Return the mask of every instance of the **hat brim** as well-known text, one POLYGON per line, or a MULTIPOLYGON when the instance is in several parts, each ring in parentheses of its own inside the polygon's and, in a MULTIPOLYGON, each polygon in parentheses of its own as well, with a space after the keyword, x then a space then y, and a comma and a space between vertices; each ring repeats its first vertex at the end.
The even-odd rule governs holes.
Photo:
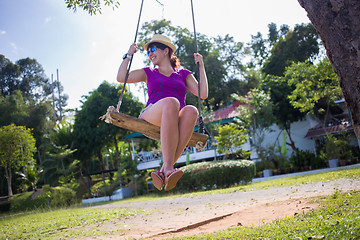
POLYGON ((176 46, 171 43, 167 42, 168 41, 157 40, 153 40, 149 42, 144 45, 144 49, 147 50, 149 45, 153 43, 160 43, 167 46, 168 47, 173 51, 173 54, 176 50, 176 46))

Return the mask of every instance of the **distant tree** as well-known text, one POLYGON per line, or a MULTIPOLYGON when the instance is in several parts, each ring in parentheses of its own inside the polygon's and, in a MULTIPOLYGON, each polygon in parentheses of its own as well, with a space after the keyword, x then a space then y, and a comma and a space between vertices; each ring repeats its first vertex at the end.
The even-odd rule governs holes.
POLYGON ((243 71, 243 79, 240 81, 239 86, 237 91, 238 93, 238 95, 243 96, 247 93, 252 89, 258 88, 263 78, 263 75, 261 71, 253 67, 250 67, 243 71))
POLYGON ((0 112, 4 113, 0 115, 0 126, 4 126, 12 124, 23 126, 33 129, 33 133, 36 140, 36 146, 38 149, 38 158, 41 163, 42 160, 42 155, 44 154, 45 148, 48 143, 46 136, 54 125, 54 122, 50 120, 53 113, 50 102, 41 102, 37 103, 33 101, 27 101, 23 96, 21 90, 14 90, 12 94, 4 97, 0 95, 0 112))
MULTIPOLYGON (((118 138, 126 136, 129 132, 129 131, 104 122, 99 119, 99 117, 105 114, 108 107, 117 104, 119 97, 122 85, 112 85, 104 81, 95 91, 91 92, 89 96, 85 96, 85 100, 80 110, 76 112, 74 127, 74 144, 73 148, 77 149, 75 155, 76 159, 79 159, 82 165, 89 174, 88 161, 93 156, 98 158, 101 169, 105 169, 102 152, 106 146, 113 145, 118 157, 118 138)), ((123 102, 120 111, 126 114, 137 117, 143 107, 143 104, 136 100, 134 98, 130 93, 126 93, 123 98, 123 102)), ((120 159, 116 159, 118 165, 120 159)))
POLYGON ((24 167, 24 171, 22 172, 17 172, 17 173, 20 177, 22 182, 23 182, 25 190, 30 187, 31 187, 33 191, 37 191, 37 185, 40 179, 41 173, 42 175, 43 170, 36 165, 35 164, 31 164, 29 165, 25 165, 24 167))
POLYGON ((56 185, 60 183, 66 184, 72 181, 79 171, 79 160, 74 158, 74 153, 78 150, 73 148, 74 144, 73 127, 73 123, 65 119, 56 125, 49 135, 48 139, 50 143, 47 148, 45 160, 43 161, 41 165, 44 171, 43 178, 44 176, 44 182, 51 185, 56 185))
POLYGON ((13 63, 4 56, 0 54, 0 109, 4 114, 0 114, 0 126, 5 126, 13 123, 17 125, 25 126, 32 129, 35 137, 38 151, 38 157, 40 164, 46 147, 48 143, 45 137, 53 127, 56 121, 60 118, 59 113, 57 110, 58 106, 52 106, 54 102, 58 103, 60 98, 62 107, 66 107, 66 102, 67 96, 62 93, 62 87, 59 82, 51 83, 46 76, 42 67, 35 59, 25 58, 17 61, 13 63), (60 93, 53 99, 53 92, 60 89, 60 93))
POLYGON ((260 59, 259 63, 263 63, 262 68, 263 76, 259 87, 270 94, 273 105, 273 113, 276 124, 282 129, 286 130, 290 141, 287 143, 294 151, 298 151, 294 141, 292 140, 290 127, 292 123, 301 119, 306 115, 291 105, 288 97, 296 87, 288 85, 287 80, 281 77, 284 73, 286 66, 288 66, 293 62, 303 61, 307 59, 313 59, 319 53, 318 38, 315 30, 311 24, 296 25, 293 31, 289 31, 289 26, 283 24, 278 31, 276 24, 270 23, 268 26, 269 30, 268 39, 263 39, 260 33, 252 38, 250 45, 253 51, 254 56, 260 59))
POLYGON ((264 60, 268 57, 267 42, 267 40, 263 38, 263 35, 259 32, 255 35, 251 35, 251 41, 249 44, 251 48, 253 53, 254 59, 253 61, 256 61, 258 65, 262 65, 264 60))
POLYGON ((66 184, 72 181, 76 174, 79 169, 79 160, 77 160, 72 157, 74 152, 77 150, 72 150, 64 146, 54 146, 54 147, 51 153, 48 153, 48 157, 43 161, 42 165, 44 168, 44 176, 47 183, 52 185, 61 184, 66 184))
POLYGON ((326 50, 329 59, 335 72, 336 72, 339 78, 339 84, 342 90, 343 95, 350 109, 352 117, 352 122, 356 136, 360 140, 360 63, 359 58, 360 54, 359 50, 360 42, 359 35, 360 33, 359 28, 360 14, 359 16, 360 1, 356 0, 344 0, 340 1, 326 0, 320 2, 313 0, 297 0, 300 4, 307 12, 309 18, 319 34, 326 50))
POLYGON ((29 104, 26 103, 23 96, 21 91, 19 90, 14 90, 12 94, 10 95, 4 96, 0 96, 0 112, 4 114, 0 114, 0 126, 5 126, 10 124, 13 123, 17 125, 26 125, 27 120, 29 117, 29 104))
POLYGON ((268 25, 268 29, 269 31, 268 36, 268 40, 271 46, 277 41, 279 37, 279 33, 277 29, 277 25, 275 23, 271 23, 269 24, 268 25))
POLYGON ((300 25, 296 25, 293 31, 288 31, 288 32, 284 39, 280 38, 273 46, 271 50, 270 55, 263 64, 262 71, 267 75, 283 76, 286 67, 290 65, 293 62, 302 62, 306 60, 310 60, 314 57, 319 53, 319 43, 318 41, 319 37, 314 27, 310 24, 302 24, 300 25))
POLYGON ((121 4, 116 0, 101 0, 103 1, 97 0, 65 0, 65 4, 66 4, 68 9, 75 11, 79 8, 83 9, 83 10, 88 12, 90 15, 94 15, 98 13, 102 14, 102 4, 106 6, 111 6, 114 10, 114 8, 118 8, 121 4))
MULTIPOLYGON (((60 82, 55 82, 51 83, 45 74, 44 70, 37 60, 28 58, 21 59, 13 63, 4 56, 0 54, 0 94, 4 97, 12 95, 16 90, 21 92, 21 94, 25 103, 35 105, 47 104, 52 105, 53 101, 56 102, 55 108, 59 108, 58 103, 61 102, 61 107, 66 107, 67 95, 63 94, 63 88, 60 82), (60 91, 60 95, 56 94, 53 100, 53 91, 60 91)), ((49 117, 53 120, 57 120, 61 117, 59 116, 54 117, 54 112, 52 112, 49 117)), ((59 115, 59 111, 55 113, 59 115)))
POLYGON ((275 23, 271 23, 269 24, 268 25, 268 37, 267 39, 263 37, 263 35, 259 32, 255 35, 251 35, 252 40, 251 41, 248 45, 252 51, 252 54, 254 58, 251 63, 257 65, 261 66, 263 63, 268 57, 270 53, 270 51, 273 46, 280 38, 284 38, 290 29, 288 25, 284 24, 280 26, 280 30, 277 29, 277 25, 275 23))
POLYGON ((74 124, 72 120, 70 119, 64 119, 55 126, 52 130, 49 135, 49 141, 56 146, 61 146, 65 147, 73 148, 74 144, 74 138, 73 134, 74 128, 74 124))
POLYGON ((15 64, 7 59, 2 55, 0 55, 0 91, 2 96, 7 96, 12 94, 16 90, 20 90, 27 101, 32 101, 39 102, 52 93, 52 88, 51 84, 46 76, 42 67, 38 62, 34 59, 27 58, 18 60, 15 64))
POLYGON ((296 86, 290 86, 286 78, 271 75, 267 75, 260 84, 260 88, 266 92, 270 94, 271 100, 273 107, 272 109, 275 123, 280 127, 278 128, 285 130, 288 136, 289 142, 285 143, 292 148, 293 151, 297 152, 298 150, 292 138, 291 131, 291 124, 302 119, 306 114, 301 112, 290 103, 289 97, 292 93, 296 86))
POLYGON ((217 149, 219 153, 224 153, 224 159, 228 159, 229 155, 230 154, 234 154, 244 156, 248 155, 247 154, 247 152, 242 149, 241 146, 245 144, 247 139, 247 135, 245 133, 244 129, 240 128, 241 127, 234 125, 236 124, 225 124, 227 125, 220 126, 219 129, 219 135, 215 137, 216 141, 217 149))
POLYGON ((0 55, 0 92, 3 97, 11 94, 14 90, 19 89, 18 84, 19 86, 19 66, 13 63, 3 55, 0 55))
POLYGON ((8 195, 13 197, 12 184, 12 171, 17 170, 21 167, 25 167, 28 165, 36 164, 33 160, 33 155, 36 150, 35 145, 35 140, 32 135, 30 130, 22 126, 17 126, 11 123, 11 125, 0 127, 0 167, 4 167, 5 176, 7 180, 8 186, 8 195))
POLYGON ((334 101, 342 98, 341 89, 338 83, 337 76, 331 66, 330 62, 327 58, 315 65, 308 62, 298 63, 292 65, 285 70, 285 78, 290 86, 294 86, 295 88, 289 96, 290 102, 294 107, 299 109, 302 112, 314 114, 324 121, 324 125, 328 120, 330 107, 334 105, 334 101))
POLYGON ((264 149, 262 143, 267 132, 271 131, 270 127, 275 122, 272 109, 273 107, 271 100, 270 95, 262 90, 258 89, 252 89, 248 94, 243 97, 238 97, 236 98, 246 104, 238 106, 241 113, 241 117, 238 122, 246 131, 250 138, 250 142, 252 146, 254 146, 259 156, 264 149))

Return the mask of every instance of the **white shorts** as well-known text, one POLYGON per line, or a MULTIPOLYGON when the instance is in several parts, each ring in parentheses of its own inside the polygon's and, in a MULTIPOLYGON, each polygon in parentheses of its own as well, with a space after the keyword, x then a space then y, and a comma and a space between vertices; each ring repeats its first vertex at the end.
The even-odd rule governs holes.
POLYGON ((141 111, 138 118, 141 118, 141 115, 154 104, 150 103, 148 106, 141 110, 141 111))

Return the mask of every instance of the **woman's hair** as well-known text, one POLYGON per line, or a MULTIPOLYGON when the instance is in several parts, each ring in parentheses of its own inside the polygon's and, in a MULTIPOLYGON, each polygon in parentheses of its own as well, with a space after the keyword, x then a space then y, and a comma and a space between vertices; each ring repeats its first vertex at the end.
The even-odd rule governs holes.
POLYGON ((170 48, 169 49, 169 54, 171 66, 174 68, 179 68, 181 65, 180 59, 176 56, 175 56, 170 48))
POLYGON ((179 68, 181 65, 180 59, 173 53, 172 49, 164 44, 156 42, 154 42, 148 46, 148 50, 149 49, 154 46, 155 46, 163 50, 167 48, 169 49, 169 55, 170 63, 173 68, 179 68))

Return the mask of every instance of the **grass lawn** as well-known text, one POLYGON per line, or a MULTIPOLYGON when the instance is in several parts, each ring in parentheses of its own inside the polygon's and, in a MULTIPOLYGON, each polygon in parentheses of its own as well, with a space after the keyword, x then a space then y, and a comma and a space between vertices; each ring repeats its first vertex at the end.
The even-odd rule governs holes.
MULTIPOLYGON (((344 194, 337 193, 322 199, 317 199, 322 206, 322 208, 308 213, 304 215, 299 215, 259 227, 243 227, 230 229, 213 234, 208 234, 190 237, 186 239, 359 239, 360 233, 360 192, 352 192, 344 194)), ((146 210, 116 209, 100 209, 85 207, 72 207, 72 208, 53 210, 45 209, 35 211, 0 215, 0 239, 63 239, 76 238, 82 236, 102 236, 108 234, 118 234, 120 230, 106 229, 97 229, 94 224, 106 221, 111 221, 136 214, 147 214, 146 210)), ((224 189, 186 194, 180 196, 188 196, 196 194, 212 194, 239 191, 250 191, 254 189, 265 189, 273 187, 300 185, 313 182, 328 181, 343 178, 356 179, 360 179, 360 168, 355 168, 344 170, 336 170, 329 172, 310 175, 273 180, 224 189)), ((129 201, 149 201, 161 197, 153 193, 147 197, 143 197, 123 200, 124 202, 129 201)), ((164 197, 174 197, 179 196, 179 194, 172 194, 164 197)))
POLYGON ((112 230, 99 231, 98 229, 87 228, 87 225, 122 218, 136 214, 141 214, 146 212, 143 210, 113 209, 79 208, 69 208, 50 211, 48 210, 29 212, 8 216, 3 216, 0 220, 0 239, 62 239, 75 238, 78 236, 101 236, 107 234, 115 234, 112 230))

